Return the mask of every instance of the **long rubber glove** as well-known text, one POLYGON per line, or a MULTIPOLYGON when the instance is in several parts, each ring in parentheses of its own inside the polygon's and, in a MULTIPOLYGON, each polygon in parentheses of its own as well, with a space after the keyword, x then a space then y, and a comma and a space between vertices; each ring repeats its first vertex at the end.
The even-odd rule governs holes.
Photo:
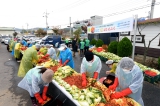
POLYGON ((131 88, 127 88, 121 91, 122 92, 117 92, 111 95, 112 100, 113 99, 117 99, 128 95, 132 93, 133 92, 129 89, 131 88))
POLYGON ((43 104, 44 102, 39 93, 35 93, 37 94, 34 94, 35 98, 37 99, 40 104, 43 104))
POLYGON ((98 78, 98 74, 100 74, 98 72, 94 72, 94 74, 93 78, 96 79, 98 78))
POLYGON ((86 73, 82 73, 82 86, 85 87, 87 86, 86 75, 86 73))
POLYGON ((109 85, 109 89, 115 91, 115 90, 119 83, 118 82, 118 78, 116 77, 114 81, 114 84, 110 86, 109 85))
POLYGON ((62 60, 60 60, 60 65, 62 65, 62 60))
POLYGON ((69 61, 70 60, 66 60, 63 64, 64 67, 69 61))
POLYGON ((47 99, 46 92, 47 94, 48 86, 44 86, 42 96, 43 100, 46 101, 47 99))
POLYGON ((47 54, 46 53, 45 57, 49 57, 51 55, 47 54))

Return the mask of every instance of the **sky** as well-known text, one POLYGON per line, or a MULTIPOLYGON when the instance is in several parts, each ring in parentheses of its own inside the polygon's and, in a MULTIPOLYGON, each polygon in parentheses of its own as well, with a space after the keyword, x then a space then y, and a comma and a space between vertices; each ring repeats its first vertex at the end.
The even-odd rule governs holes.
MULTIPOLYGON (((47 10, 48 16, 47 21, 49 26, 56 26, 60 25, 62 29, 63 28, 69 26, 69 17, 71 17, 71 22, 79 21, 83 20, 88 19, 92 16, 96 15, 103 16, 107 16, 103 18, 103 24, 105 24, 123 19, 134 16, 134 15, 138 14, 138 17, 144 17, 148 16, 148 12, 150 11, 150 7, 146 8, 144 8, 143 7, 147 5, 151 5, 151 0, 0 0, 0 5, 1 3, 0 10, 0 27, 11 27, 22 28, 27 29, 27 25, 28 23, 28 28, 41 27, 46 27, 46 18, 44 17, 47 10), (137 8, 142 7, 143 9, 135 10, 137 11, 124 12, 124 11, 137 8), (120 12, 124 14, 120 14, 111 16, 109 14, 120 12)), ((160 0, 155 0, 158 5, 155 5, 154 12, 154 18, 156 18, 160 17, 160 14, 158 14, 158 10, 160 10, 160 4, 160 0)))

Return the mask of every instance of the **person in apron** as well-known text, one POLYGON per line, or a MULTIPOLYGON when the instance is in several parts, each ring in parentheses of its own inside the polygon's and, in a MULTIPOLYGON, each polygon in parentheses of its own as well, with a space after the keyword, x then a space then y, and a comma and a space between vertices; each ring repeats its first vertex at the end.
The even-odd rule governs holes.
POLYGON ((57 49, 60 51, 60 54, 59 56, 60 64, 63 66, 67 65, 71 67, 72 68, 74 68, 74 63, 72 55, 72 51, 64 44, 61 44, 60 48, 57 49))
POLYGON ((116 88, 116 92, 111 95, 112 100, 113 99, 117 99, 122 97, 127 96, 133 99, 137 102, 143 106, 144 106, 144 105, 143 101, 141 97, 142 93, 143 81, 143 74, 140 68, 138 67, 140 66, 135 65, 134 61, 128 57, 123 57, 125 58, 122 58, 117 67, 116 72, 116 77, 113 85, 109 86, 110 91, 111 90, 115 90, 116 88))
POLYGON ((46 44, 46 46, 48 49, 48 51, 46 55, 49 55, 51 59, 57 60, 55 59, 57 59, 56 52, 56 51, 53 47, 53 45, 46 44))
POLYGON ((18 87, 22 88, 23 89, 28 91, 30 95, 32 102, 34 106, 38 106, 36 102, 36 100, 41 104, 45 103, 43 102, 47 100, 47 96, 46 95, 48 88, 49 84, 52 80, 53 76, 53 71, 44 67, 37 66, 37 67, 30 69, 22 80, 18 83, 18 87), (42 96, 40 95, 42 92, 42 96))
POLYGON ((85 54, 85 56, 82 61, 81 66, 80 72, 82 73, 82 86, 84 86, 84 88, 87 84, 87 82, 86 77, 90 77, 96 79, 96 80, 99 79, 99 74, 102 67, 102 64, 100 58, 95 55, 93 55, 93 53, 89 51, 88 50, 85 54))

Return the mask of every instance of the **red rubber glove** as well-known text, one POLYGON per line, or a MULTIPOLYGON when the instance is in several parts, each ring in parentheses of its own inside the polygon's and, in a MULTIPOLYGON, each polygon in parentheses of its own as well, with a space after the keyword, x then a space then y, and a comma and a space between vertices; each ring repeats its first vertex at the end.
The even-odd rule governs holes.
POLYGON ((35 98, 37 99, 40 104, 43 104, 44 102, 39 93, 35 93, 37 94, 34 94, 35 98))
POLYGON ((115 90, 119 83, 118 82, 118 78, 116 77, 114 81, 114 84, 110 86, 109 85, 109 89, 115 91, 115 90))
POLYGON ((47 94, 48 86, 44 86, 42 96, 43 100, 46 101, 47 99, 46 92, 47 94))
POLYGON ((62 65, 62 60, 60 60, 60 65, 62 65))
POLYGON ((94 72, 94 74, 93 78, 96 79, 98 78, 98 74, 100 74, 98 72, 94 72))
POLYGON ((122 92, 117 92, 111 95, 111 98, 114 99, 118 99, 122 97, 126 96, 132 93, 133 92, 129 89, 131 88, 127 88, 121 91, 122 92))
POLYGON ((64 67, 69 61, 70 60, 66 60, 63 64, 64 67))
POLYGON ((85 87, 87 86, 86 75, 86 73, 82 73, 82 86, 85 87))
POLYGON ((46 53, 45 57, 49 57, 51 55, 47 54, 46 53))

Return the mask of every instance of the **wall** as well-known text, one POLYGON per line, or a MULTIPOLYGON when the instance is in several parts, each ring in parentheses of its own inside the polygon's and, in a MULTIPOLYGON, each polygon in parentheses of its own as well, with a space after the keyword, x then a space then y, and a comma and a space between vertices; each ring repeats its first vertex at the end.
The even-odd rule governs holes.
MULTIPOLYGON (((156 24, 156 25, 151 24, 149 25, 141 25, 141 28, 145 28, 141 31, 141 35, 145 35, 144 38, 145 38, 146 46, 148 46, 149 42, 149 40, 153 39, 158 33, 160 33, 160 24, 156 24)), ((160 35, 158 37, 151 42, 150 47, 151 48, 153 48, 160 49, 159 41, 160 39, 160 35)), ((144 43, 136 43, 136 46, 140 47, 144 47, 144 43)), ((134 34, 133 30, 130 34, 130 35, 134 35, 134 34)), ((128 37, 131 41, 131 36, 125 36, 128 37)), ((120 40, 124 37, 121 36, 119 40, 120 40)), ((138 31, 138 29, 136 34, 139 35, 138 31)))
POLYGON ((14 31, 0 31, 0 34, 5 35, 13 35, 14 31))

